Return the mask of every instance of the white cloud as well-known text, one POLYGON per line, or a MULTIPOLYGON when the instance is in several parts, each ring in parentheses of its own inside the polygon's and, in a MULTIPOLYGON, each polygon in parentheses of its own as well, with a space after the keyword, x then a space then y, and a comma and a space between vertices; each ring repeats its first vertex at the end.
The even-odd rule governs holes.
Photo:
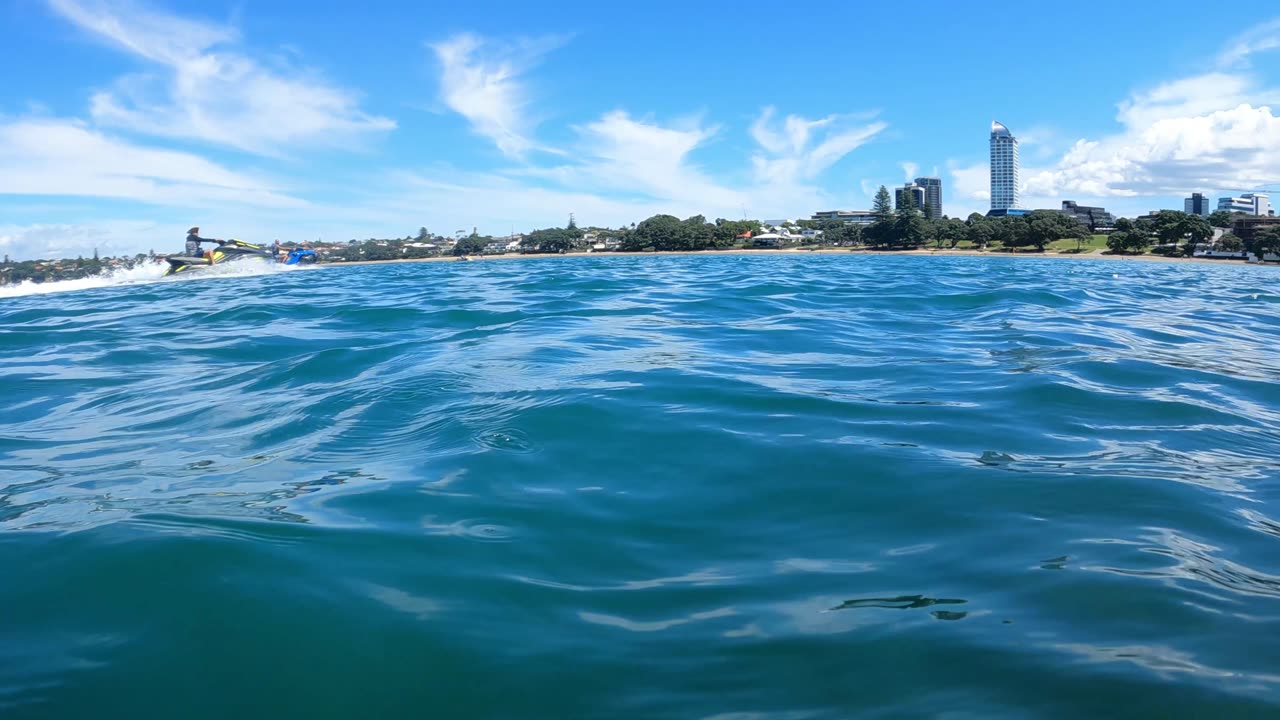
POLYGON ((984 201, 990 201, 990 169, 988 163, 980 163, 964 166, 951 162, 947 164, 950 177, 949 189, 957 198, 984 201))
MULTIPOLYGON (((1228 42, 1217 60, 1222 70, 1172 80, 1135 92, 1117 104, 1118 132, 1103 136, 1076 140, 1050 164, 1041 152, 1023 153, 1021 204, 1025 207, 1056 207, 1060 200, 1105 201, 1117 207, 1151 210, 1143 199, 1179 196, 1194 191, 1226 191, 1276 183, 1280 178, 1280 118, 1272 109, 1280 106, 1280 89, 1261 84, 1256 73, 1225 71, 1231 67, 1244 67, 1250 55, 1280 47, 1280 18, 1258 26, 1228 42)), ((985 163, 964 166, 949 163, 954 197, 971 205, 989 199, 989 169, 985 163)), ((1061 146, 1062 134, 1051 129, 1030 128, 1019 138, 1029 145, 1061 146)))
MULTIPOLYGON (((1216 71, 1172 80, 1135 93, 1118 104, 1117 120, 1122 129, 1118 133, 1094 139, 1080 139, 1051 167, 1023 169, 1024 191, 1031 195, 1055 196, 1074 194, 1103 198, 1181 195, 1194 190, 1228 190, 1275 182, 1280 176, 1280 121, 1271 108, 1280 105, 1280 89, 1260 85, 1256 73, 1216 71)), ((1263 23, 1229 41, 1218 58, 1219 68, 1243 67, 1252 54, 1280 47, 1280 19, 1263 23)))
POLYGON ((517 41, 504 45, 488 42, 474 35, 464 33, 431 46, 441 66, 440 92, 443 102, 470 122, 475 132, 492 140, 504 154, 519 157, 537 146, 529 136, 533 123, 529 117, 527 94, 519 79, 540 57, 561 42, 557 37, 517 41))
POLYGON ((794 115, 787 116, 779 129, 772 128, 771 123, 775 111, 773 107, 766 107, 751 128, 751 134, 761 149, 751 158, 757 181, 767 185, 792 185, 804 181, 810 181, 854 150, 867 142, 887 127, 886 123, 877 121, 863 125, 848 126, 847 119, 834 115, 819 119, 811 120, 794 115))
POLYGON ((196 206, 207 203, 226 202, 265 207, 304 207, 307 203, 286 194, 266 180, 231 170, 187 152, 143 147, 102 134, 73 121, 41 118, 0 123, 0 194, 25 195, 82 196, 124 199, 162 205, 196 206))
MULTIPOLYGON (((79 256, 91 257, 96 249, 102 257, 139 252, 137 237, 157 231, 155 222, 108 220, 80 224, 56 224, 8 225, 0 226, 0 253, 14 260, 72 258, 79 256)), ((169 244, 175 244, 180 237, 170 229, 169 235, 175 239, 169 244)))
POLYGON ((708 172, 695 161, 696 152, 721 134, 721 129, 695 118, 665 123, 615 110, 577 128, 570 162, 545 167, 525 165, 496 172, 467 172, 452 168, 389 175, 368 187, 368 205, 362 202, 369 222, 385 222, 389 217, 406 227, 417 227, 419 218, 428 218, 436 226, 450 229, 478 227, 483 231, 498 233, 563 224, 570 211, 584 224, 619 227, 661 213, 684 217, 699 214, 714 218, 805 216, 820 207, 835 206, 833 199, 816 186, 816 176, 880 131, 884 123, 834 130, 837 118, 813 120, 792 116, 779 124, 770 122, 773 113, 766 109, 751 130, 759 148, 752 155, 751 175, 732 182, 708 172))
POLYGON ((911 182, 914 178, 918 177, 918 164, 913 162, 905 161, 899 164, 903 168, 905 182, 911 182))
POLYGON ((719 132, 717 127, 705 127, 693 122, 670 127, 635 119, 621 111, 614 111, 579 129, 584 142, 581 148, 587 159, 578 169, 586 182, 578 185, 587 188, 610 188, 628 195, 654 199, 683 202, 696 198, 715 208, 740 204, 742 196, 712 180, 690 161, 690 153, 719 132))
POLYGON ((209 22, 188 19, 133 6, 108 7, 105 3, 76 0, 49 0, 53 9, 82 29, 158 67, 158 72, 128 76, 92 97, 91 114, 98 123, 160 136, 201 140, 261 154, 279 154, 284 147, 304 144, 341 145, 367 134, 390 130, 396 126, 392 120, 361 112, 354 93, 328 83, 306 70, 268 69, 250 57, 229 48, 239 37, 233 28, 209 22))
POLYGON ((1135 93, 1118 104, 1117 122, 1131 130, 1140 130, 1162 120, 1198 116, 1244 103, 1259 104, 1278 97, 1274 92, 1258 91, 1249 77, 1242 74, 1209 73, 1163 83, 1149 90, 1135 93))
POLYGON ((1250 55, 1257 53, 1280 48, 1280 17, 1267 22, 1256 25, 1249 30, 1232 39, 1218 56, 1218 66, 1225 68, 1247 66, 1247 61, 1250 55))
POLYGON ((1246 188, 1280 179, 1280 121, 1270 108, 1242 104, 1197 115, 1161 118, 1146 125, 1130 126, 1125 133, 1096 140, 1079 140, 1054 167, 1024 172, 1024 186, 1028 193, 1050 195, 1073 192, 1103 197, 1176 195, 1199 189, 1246 188))
POLYGON ((756 217, 777 217, 809 213, 819 205, 825 206, 832 201, 816 184, 816 177, 885 128, 884 122, 848 127, 846 119, 835 116, 814 120, 792 115, 774 124, 774 110, 766 107, 749 130, 758 147, 751 156, 750 175, 733 183, 714 177, 697 164, 693 154, 720 133, 720 129, 695 119, 668 124, 636 118, 623 111, 608 112, 598 120, 576 128, 581 142, 572 149, 577 162, 548 168, 528 167, 510 171, 506 175, 547 181, 579 203, 583 194, 609 193, 616 198, 601 206, 611 214, 597 223, 631 222, 655 211, 680 215, 703 214, 709 217, 741 217, 744 212, 756 217))

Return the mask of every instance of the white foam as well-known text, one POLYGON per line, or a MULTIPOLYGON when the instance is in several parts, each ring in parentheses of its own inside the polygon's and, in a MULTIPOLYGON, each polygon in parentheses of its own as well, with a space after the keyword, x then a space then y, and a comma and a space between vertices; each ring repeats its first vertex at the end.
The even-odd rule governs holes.
POLYGON ((40 283, 28 280, 16 285, 0 286, 0 298, 17 297, 84 290, 105 287, 122 286, 160 282, 180 282, 208 278, 241 277, 291 271, 301 266, 290 266, 251 259, 241 261, 231 262, 169 277, 162 277, 169 266, 165 263, 146 263, 130 268, 120 268, 99 275, 77 279, 40 283))

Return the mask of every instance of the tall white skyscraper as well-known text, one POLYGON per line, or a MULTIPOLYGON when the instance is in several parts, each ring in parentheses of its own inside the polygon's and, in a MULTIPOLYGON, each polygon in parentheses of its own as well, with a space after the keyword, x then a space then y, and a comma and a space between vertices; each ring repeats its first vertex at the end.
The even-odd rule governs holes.
POLYGON ((1004 124, 993 121, 991 125, 990 142, 990 166, 991 210, 1006 210, 1018 207, 1019 197, 1019 172, 1018 141, 1004 124))

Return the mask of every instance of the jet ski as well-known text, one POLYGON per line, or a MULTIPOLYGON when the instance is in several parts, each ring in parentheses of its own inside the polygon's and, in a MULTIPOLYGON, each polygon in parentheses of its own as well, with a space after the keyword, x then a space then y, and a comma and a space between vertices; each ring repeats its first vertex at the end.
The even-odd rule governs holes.
POLYGON ((166 276, 203 269, 213 265, 239 261, 251 258, 258 258, 269 261, 274 258, 269 250, 259 245, 234 239, 217 241, 218 248, 205 253, 204 257, 172 256, 165 257, 170 266, 165 273, 166 276))
POLYGON ((287 256, 283 264, 287 265, 306 264, 311 264, 317 262, 317 255, 315 251, 307 248, 295 248, 287 256))

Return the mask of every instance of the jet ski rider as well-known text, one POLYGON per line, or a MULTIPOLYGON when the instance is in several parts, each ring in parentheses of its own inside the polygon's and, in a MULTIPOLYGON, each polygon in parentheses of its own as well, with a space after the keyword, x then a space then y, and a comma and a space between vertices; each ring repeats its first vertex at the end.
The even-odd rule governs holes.
POLYGON ((199 235, 200 228, 197 226, 189 229, 185 247, 185 253, 187 257, 201 257, 200 243, 210 243, 221 244, 222 240, 201 238, 199 235))

